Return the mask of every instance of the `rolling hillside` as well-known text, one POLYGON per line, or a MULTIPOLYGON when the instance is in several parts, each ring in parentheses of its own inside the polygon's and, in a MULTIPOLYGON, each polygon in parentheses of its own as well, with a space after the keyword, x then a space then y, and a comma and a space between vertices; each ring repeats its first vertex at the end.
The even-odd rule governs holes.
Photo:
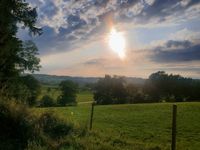
MULTIPOLYGON (((79 85, 83 85, 89 83, 95 83, 102 77, 80 77, 64 76, 51 75, 43 74, 32 74, 34 77, 42 83, 44 84, 55 85, 60 83, 61 81, 66 80, 71 80, 79 84, 79 85)), ((126 82, 128 83, 143 84, 145 81, 146 80, 142 78, 130 77, 125 77, 126 82)))

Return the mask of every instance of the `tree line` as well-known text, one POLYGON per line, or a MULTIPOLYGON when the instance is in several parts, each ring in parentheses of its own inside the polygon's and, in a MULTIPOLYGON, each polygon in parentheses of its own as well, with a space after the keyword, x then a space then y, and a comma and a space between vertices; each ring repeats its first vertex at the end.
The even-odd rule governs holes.
MULTIPOLYGON (((200 80, 188 78, 183 77, 179 75, 169 74, 163 71, 159 71, 151 74, 144 84, 140 84, 130 83, 125 80, 126 77, 105 75, 104 78, 99 79, 97 83, 89 84, 85 85, 87 90, 89 89, 93 92, 94 96, 94 100, 99 104, 114 104, 137 103, 141 103, 164 102, 169 102, 200 101, 200 92, 199 94, 200 86, 200 80)), ((57 106, 76 105, 76 95, 79 89, 77 84, 69 80, 65 80, 67 81, 62 81, 59 85, 59 89, 61 93, 56 102, 50 97, 46 95, 42 98, 40 102, 40 106, 46 107, 53 106, 57 106)))
POLYGON ((162 102, 172 102, 195 101, 200 101, 200 80, 188 78, 183 77, 179 75, 167 74, 166 72, 162 71, 158 71, 158 72, 151 74, 148 79, 147 79, 143 85, 132 84, 130 83, 126 83, 123 77, 118 76, 114 76, 112 77, 109 75, 105 75, 105 77, 99 80, 96 84, 93 89, 94 93, 94 99, 97 103, 98 104, 112 104, 135 103, 139 103, 162 102))
MULTIPOLYGON (((57 90, 60 91, 60 95, 55 100, 48 95, 44 95, 39 101, 38 97, 41 93, 41 83, 37 80, 31 75, 20 76, 16 79, 16 83, 12 83, 8 96, 12 97, 17 101, 21 103, 25 104, 29 106, 38 106, 45 107, 73 105, 77 105, 76 96, 78 91, 86 89, 92 91, 94 95, 94 100, 99 104, 113 104, 136 103, 140 103, 163 102, 169 102, 200 101, 200 92, 199 94, 200 86, 200 80, 196 79, 186 78, 179 75, 168 74, 163 71, 159 71, 150 75, 146 80, 144 84, 140 84, 130 83, 125 80, 126 77, 105 75, 105 77, 98 80, 98 82, 93 84, 86 84, 85 87, 80 88, 78 84, 72 81, 68 80, 62 81, 58 86, 57 90)), ((47 88, 47 93, 50 92, 51 88, 47 88)))

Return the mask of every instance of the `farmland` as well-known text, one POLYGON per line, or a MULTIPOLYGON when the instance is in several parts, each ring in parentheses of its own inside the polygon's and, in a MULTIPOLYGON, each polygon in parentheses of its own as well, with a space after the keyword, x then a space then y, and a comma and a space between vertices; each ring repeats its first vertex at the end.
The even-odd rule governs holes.
MULTIPOLYGON (((150 149, 154 150, 165 149, 167 150, 170 149, 171 135, 171 131, 172 103, 161 103, 157 104, 155 103, 153 104, 133 104, 115 105, 111 105, 95 106, 94 110, 94 114, 93 129, 86 138, 82 139, 76 139, 81 143, 86 146, 87 149, 137 149, 150 149)), ((200 103, 194 102, 189 103, 177 103, 178 108, 177 121, 177 149, 184 150, 197 150, 200 146, 200 129, 199 125, 200 121, 200 103)), ((68 107, 38 108, 34 108, 33 111, 35 114, 47 111, 54 111, 56 115, 64 119, 69 121, 73 121, 77 126, 87 126, 89 122, 90 110, 91 108, 89 104, 83 104, 78 106, 68 107)), ((80 102, 87 97, 91 98, 88 93, 83 93, 77 97, 80 102), (81 97, 85 95, 85 98, 81 97)))
MULTIPOLYGON (((38 100, 39 100, 43 97, 41 96, 47 95, 51 97, 56 101, 58 97, 61 93, 61 92, 58 87, 59 86, 50 86, 42 85, 41 87, 41 91, 39 97, 38 95, 38 100)), ((79 92, 78 93, 76 98, 78 103, 79 102, 91 101, 93 100, 93 96, 91 92, 89 91, 81 91, 79 92)))

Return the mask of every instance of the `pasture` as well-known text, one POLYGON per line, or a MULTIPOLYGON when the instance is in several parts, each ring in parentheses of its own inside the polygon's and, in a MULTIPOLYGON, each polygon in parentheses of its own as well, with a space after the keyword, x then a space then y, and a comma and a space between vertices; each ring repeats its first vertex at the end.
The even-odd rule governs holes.
MULTIPOLYGON (((172 107, 172 103, 155 103, 153 104, 135 104, 113 105, 109 105, 95 106, 94 111, 93 128, 91 132, 86 137, 81 139, 77 137, 77 141, 86 146, 87 149, 115 149, 156 150, 169 150, 171 141, 171 129, 172 107)), ((196 102, 189 103, 177 103, 178 108, 177 117, 177 150, 198 150, 200 146, 200 103, 196 102)), ((46 111, 53 111, 60 117, 68 121, 72 121, 78 126, 87 126, 89 123, 91 105, 87 104, 77 105, 79 106, 67 107, 39 108, 34 108, 33 111, 37 114, 46 111)), ((82 99, 80 95, 79 100, 82 101, 84 100, 82 99)), ((85 98, 88 97, 88 92, 86 95, 85 98)))
MULTIPOLYGON (((58 97, 61 93, 61 92, 58 87, 59 86, 52 86, 46 85, 42 85, 41 87, 41 91, 39 97, 38 95, 38 100, 39 100, 45 95, 47 95, 54 99, 56 101, 58 97)), ((79 91, 76 98, 77 102, 81 102, 92 101, 93 99, 93 94, 89 91, 79 91)))

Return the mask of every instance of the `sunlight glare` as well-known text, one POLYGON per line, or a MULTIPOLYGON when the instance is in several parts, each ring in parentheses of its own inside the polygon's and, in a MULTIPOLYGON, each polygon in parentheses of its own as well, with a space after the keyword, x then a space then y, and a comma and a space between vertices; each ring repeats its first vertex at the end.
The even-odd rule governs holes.
POLYGON ((121 33, 117 32, 115 28, 112 28, 109 36, 109 45, 112 50, 116 53, 117 53, 120 58, 123 59, 125 58, 125 39, 121 33))

